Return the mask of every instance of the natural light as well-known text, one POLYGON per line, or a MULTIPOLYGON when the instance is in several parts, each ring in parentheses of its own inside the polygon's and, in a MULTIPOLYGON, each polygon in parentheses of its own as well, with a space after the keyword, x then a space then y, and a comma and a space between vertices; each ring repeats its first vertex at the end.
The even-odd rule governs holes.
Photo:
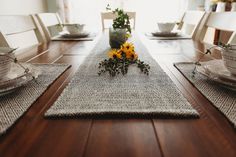
POLYGON ((186 0, 164 0, 166 1, 160 0, 96 0, 98 1, 92 0, 71 0, 70 6, 71 10, 70 17, 70 21, 75 22, 82 23, 86 24, 88 29, 97 30, 101 28, 101 20, 100 14, 102 11, 106 11, 106 4, 110 4, 113 9, 118 7, 122 8, 126 11, 135 11, 137 16, 136 23, 136 29, 144 31, 145 30, 149 30, 157 27, 157 22, 163 21, 167 22, 178 21, 181 17, 187 7, 187 3, 186 0))

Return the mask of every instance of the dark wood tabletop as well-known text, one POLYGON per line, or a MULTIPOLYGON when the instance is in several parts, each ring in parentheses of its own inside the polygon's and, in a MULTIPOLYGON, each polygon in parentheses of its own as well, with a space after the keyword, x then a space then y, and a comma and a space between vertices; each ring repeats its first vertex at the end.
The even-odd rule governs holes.
MULTIPOLYGON (((39 63, 67 63, 73 65, 67 71, 60 76, 17 122, 14 126, 9 129, 6 134, 0 137, 0 157, 81 157, 166 157, 236 157, 236 134, 232 124, 190 83, 185 78, 173 65, 175 62, 195 60, 203 55, 204 50, 207 46, 197 41, 187 40, 157 41, 158 40, 148 40, 144 35, 139 36, 153 57, 160 65, 195 109, 200 113, 200 119, 122 119, 118 118, 108 119, 87 119, 75 118, 45 119, 44 114, 47 110, 55 101, 66 86, 79 66, 99 39, 99 36, 93 41, 55 41, 50 43, 32 47, 22 50, 18 57, 22 62, 39 63)), ((213 54, 214 57, 221 58, 220 52, 216 50, 213 54)), ((209 56, 203 59, 209 59, 209 56)))

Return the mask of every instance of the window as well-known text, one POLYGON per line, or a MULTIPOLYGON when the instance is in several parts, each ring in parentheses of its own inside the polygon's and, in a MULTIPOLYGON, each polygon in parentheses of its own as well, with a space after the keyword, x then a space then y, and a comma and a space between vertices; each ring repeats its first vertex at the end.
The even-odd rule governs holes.
POLYGON ((136 30, 149 30, 157 27, 157 22, 173 21, 177 21, 180 19, 187 7, 187 0, 71 0, 71 8, 70 13, 72 16, 70 21, 74 22, 83 23, 87 25, 88 29, 93 30, 101 30, 101 21, 100 12, 105 11, 106 5, 110 4, 112 8, 120 7, 127 11, 136 11, 136 30))

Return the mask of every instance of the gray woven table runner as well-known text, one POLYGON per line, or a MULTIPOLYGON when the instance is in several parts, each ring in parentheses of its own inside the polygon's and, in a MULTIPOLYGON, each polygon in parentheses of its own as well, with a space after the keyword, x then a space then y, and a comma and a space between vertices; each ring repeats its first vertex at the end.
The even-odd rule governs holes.
POLYGON ((229 120, 229 121, 233 123, 234 127, 236 127, 236 91, 233 91, 219 85, 210 80, 208 80, 205 76, 201 76, 203 75, 197 73, 194 78, 191 77, 191 73, 194 67, 195 66, 191 63, 178 63, 175 65, 185 76, 207 99, 211 101, 213 105, 221 111, 229 120))
POLYGON ((35 66, 36 66, 42 70, 42 73, 37 79, 38 84, 34 81, 32 81, 26 85, 18 89, 12 93, 4 96, 0 97, 0 135, 5 133, 9 127, 10 128, 27 110, 37 99, 48 87, 51 83, 63 73, 69 66, 67 65, 60 65, 54 64, 50 65, 42 64, 35 64, 35 66))
POLYGON ((98 63, 107 57, 107 52, 109 48, 108 40, 107 36, 103 36, 78 70, 69 84, 64 90, 56 102, 45 114, 48 117, 61 117, 65 116, 86 117, 94 116, 98 117, 115 116, 120 116, 124 117, 129 116, 134 117, 151 116, 177 117, 181 118, 192 117, 198 117, 197 111, 191 107, 191 106, 187 101, 180 93, 174 84, 147 51, 140 41, 132 41, 135 45, 135 47, 140 59, 150 64, 151 68, 149 76, 143 75, 137 67, 130 67, 127 76, 120 75, 112 79, 109 75, 98 76, 98 63))

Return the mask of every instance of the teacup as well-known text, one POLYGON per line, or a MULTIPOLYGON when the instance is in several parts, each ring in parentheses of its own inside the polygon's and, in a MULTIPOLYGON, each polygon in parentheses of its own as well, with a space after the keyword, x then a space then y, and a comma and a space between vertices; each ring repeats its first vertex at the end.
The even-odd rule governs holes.
POLYGON ((236 49, 223 49, 222 53, 222 57, 225 65, 228 70, 229 70, 231 74, 236 75, 236 49))
POLYGON ((158 27, 161 32, 165 32, 168 33, 172 31, 175 25, 175 23, 167 22, 169 23, 157 23, 158 25, 158 27))
POLYGON ((85 25, 83 24, 66 24, 65 27, 67 31, 71 34, 77 34, 83 32, 84 28, 85 25))
POLYGON ((0 47, 0 80, 4 78, 7 75, 10 70, 11 66, 11 62, 13 62, 13 60, 14 56, 12 52, 16 49, 14 49, 6 47, 0 47))

